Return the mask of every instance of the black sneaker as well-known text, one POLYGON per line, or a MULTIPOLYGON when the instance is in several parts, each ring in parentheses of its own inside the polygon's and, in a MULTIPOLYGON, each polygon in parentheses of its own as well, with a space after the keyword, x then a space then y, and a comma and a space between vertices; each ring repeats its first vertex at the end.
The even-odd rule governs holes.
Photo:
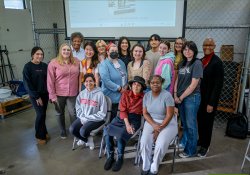
POLYGON ((112 168, 112 171, 116 172, 120 170, 123 164, 123 158, 119 157, 112 168))
POLYGON ((112 166, 112 165, 115 161, 114 157, 112 156, 110 156, 106 161, 104 167, 105 170, 110 170, 112 166))
POLYGON ((201 147, 199 151, 198 152, 197 156, 200 157, 206 157, 207 153, 209 152, 209 148, 207 148, 201 147))
POLYGON ((67 137, 66 131, 62 131, 60 137, 61 135, 61 139, 66 139, 67 137))
POLYGON ((149 171, 150 170, 146 171, 141 170, 141 175, 148 175, 149 171))

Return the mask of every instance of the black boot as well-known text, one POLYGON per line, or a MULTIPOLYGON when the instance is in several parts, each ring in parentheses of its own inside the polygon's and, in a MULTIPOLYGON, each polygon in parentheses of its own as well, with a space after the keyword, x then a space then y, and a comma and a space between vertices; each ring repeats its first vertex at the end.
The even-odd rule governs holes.
POLYGON ((111 154, 107 159, 105 163, 104 168, 106 170, 110 170, 112 166, 115 161, 114 156, 114 154, 111 154))
POLYGON ((116 171, 115 172, 120 170, 123 164, 123 156, 119 157, 118 158, 113 167, 112 166, 112 171, 116 171))

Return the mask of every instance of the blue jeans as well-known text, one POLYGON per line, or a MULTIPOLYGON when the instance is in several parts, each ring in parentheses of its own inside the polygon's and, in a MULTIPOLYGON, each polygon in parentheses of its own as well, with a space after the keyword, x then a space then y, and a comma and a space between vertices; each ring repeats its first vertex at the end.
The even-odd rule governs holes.
MULTIPOLYGON (((114 155, 114 138, 113 136, 105 135, 105 139, 107 152, 107 156, 109 157, 113 157, 114 155)), ((117 140, 117 150, 118 158, 121 157, 119 158, 123 158, 125 148, 126 144, 126 142, 121 138, 117 140)))
POLYGON ((181 144, 185 145, 184 152, 190 156, 192 156, 196 154, 197 144, 198 135, 197 124, 197 114, 199 107, 201 99, 200 93, 196 93, 184 98, 184 99, 180 105, 179 103, 179 109, 181 118, 183 125, 183 135, 181 140, 181 144))

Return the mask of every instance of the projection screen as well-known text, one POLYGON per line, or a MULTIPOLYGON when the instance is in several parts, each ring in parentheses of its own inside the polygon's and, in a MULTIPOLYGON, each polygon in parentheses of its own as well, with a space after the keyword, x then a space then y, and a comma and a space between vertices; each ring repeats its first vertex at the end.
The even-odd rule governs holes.
POLYGON ((183 28, 184 4, 184 0, 64 0, 64 9, 66 29, 66 34, 69 38, 72 32, 80 32, 87 38, 117 38, 121 36, 126 36, 132 38, 146 38, 155 33, 159 34, 163 38, 174 38, 182 36, 183 28))

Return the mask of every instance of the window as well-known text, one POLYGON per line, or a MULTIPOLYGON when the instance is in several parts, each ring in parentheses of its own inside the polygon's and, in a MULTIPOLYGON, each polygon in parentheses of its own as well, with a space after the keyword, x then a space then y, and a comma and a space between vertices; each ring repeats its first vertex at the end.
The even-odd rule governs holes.
POLYGON ((4 7, 8 9, 25 9, 26 8, 25 5, 25 0, 4 0, 4 7))

